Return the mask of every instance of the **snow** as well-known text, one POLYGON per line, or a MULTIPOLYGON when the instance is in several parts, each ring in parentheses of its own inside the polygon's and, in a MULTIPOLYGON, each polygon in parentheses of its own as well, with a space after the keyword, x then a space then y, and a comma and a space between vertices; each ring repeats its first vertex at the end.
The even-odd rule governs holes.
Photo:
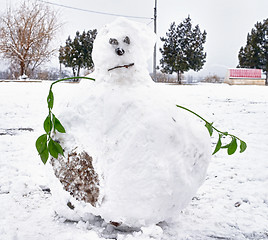
POLYGON ((172 221, 178 211, 182 210, 190 201, 204 181, 211 154, 211 146, 208 132, 199 121, 195 121, 166 97, 159 98, 161 91, 151 79, 147 70, 148 49, 153 49, 154 43, 154 33, 148 32, 147 26, 121 18, 104 27, 98 35, 94 43, 93 55, 96 71, 94 72, 95 82, 86 81, 70 98, 61 101, 59 118, 65 127, 68 134, 56 134, 55 138, 64 147, 66 159, 52 160, 53 169, 60 180, 64 180, 65 189, 73 194, 73 198, 69 193, 63 191, 58 179, 50 175, 52 192, 58 205, 54 208, 60 216, 73 220, 86 220, 90 213, 101 217, 107 222, 115 222, 122 227, 140 228, 164 221, 168 222, 172 221), (91 169, 84 175, 93 176, 84 181, 81 177, 82 173, 75 169, 91 169), (76 163, 85 158, 88 164, 91 160, 93 168, 85 163, 76 163), (76 177, 66 184, 71 175, 76 177), (71 203, 74 209, 67 207, 71 203), (74 169, 69 173, 67 169, 74 169), (89 184, 90 186, 78 187, 89 184), (74 155, 79 157, 69 157, 74 155))
POLYGON ((147 60, 151 58, 154 45, 156 40, 156 36, 152 30, 147 25, 131 21, 124 18, 118 18, 111 23, 104 26, 98 33, 94 42, 92 56, 95 67, 95 71, 93 75, 98 76, 98 83, 104 82, 113 83, 130 84, 128 83, 137 84, 141 83, 150 85, 151 79, 147 77, 148 73, 147 66, 147 60), (117 66, 127 65, 134 63, 134 66, 107 71, 117 66), (116 49, 124 50, 124 54, 120 56, 115 54, 116 49), (110 40, 112 42, 116 40, 117 44, 109 44, 110 40), (135 74, 135 82, 132 77, 129 77, 135 74), (126 38, 131 41, 125 41, 126 38))
MULTIPOLYGON (((78 145, 77 153, 85 150, 96 160, 94 167, 98 167, 98 175, 103 177, 100 192, 102 196, 96 209, 90 206, 75 213, 83 217, 83 212, 92 212, 103 217, 107 222, 111 221, 122 222, 130 226, 139 226, 148 225, 172 218, 173 213, 186 206, 204 179, 210 154, 210 144, 207 130, 198 122, 198 127, 192 128, 189 119, 183 117, 183 111, 176 108, 174 104, 170 103, 164 105, 155 95, 156 90, 151 88, 111 86, 90 84, 87 89, 83 83, 83 91, 92 93, 89 98, 77 101, 69 101, 63 109, 68 109, 58 116, 69 133, 61 134, 58 138, 66 150, 66 154, 78 145)), ((77 202, 72 204, 78 209, 77 202)), ((58 186, 54 192, 59 192, 58 186)), ((67 204, 58 203, 62 206, 67 204)), ((61 198, 60 194, 57 199, 61 198)))
MULTIPOLYGON (((0 239, 6 240, 23 239, 58 239, 69 240, 117 238, 118 239, 194 239, 268 239, 268 194, 267 155, 268 130, 266 122, 268 117, 268 88, 260 86, 230 86, 223 84, 202 84, 189 86, 159 85, 162 97, 174 99, 174 103, 186 106, 208 119, 215 122, 215 126, 224 131, 229 131, 247 142, 249 148, 242 154, 228 156, 225 151, 221 151, 212 157, 208 170, 206 180, 188 206, 181 211, 176 212, 176 216, 173 222, 147 226, 135 231, 126 229, 122 232, 103 222, 100 218, 88 217, 86 221, 81 220, 72 222, 58 216, 54 210, 54 198, 45 189, 49 186, 50 180, 46 175, 46 169, 37 154, 34 144, 37 137, 43 132, 42 123, 47 114, 46 99, 49 87, 49 82, 37 83, 8 83, 2 82, 0 89, 0 157, 0 215, 0 239)), ((55 87, 55 103, 67 97, 70 92, 80 89, 78 84, 58 83, 55 87)), ((216 143, 218 136, 214 136, 212 142, 216 143)))
MULTIPOLYGON (((34 145, 35 139, 43 133, 42 123, 46 115, 46 96, 49 86, 49 82, 37 83, 1 83, 1 130, 0 135, 1 147, 0 174, 1 219, 0 237, 4 239, 98 239, 108 238, 125 239, 261 239, 268 238, 267 223, 267 176, 265 172, 267 165, 266 143, 268 132, 263 123, 267 117, 267 90, 263 87, 240 87, 224 85, 210 85, 178 86, 156 84, 150 79, 146 64, 154 45, 155 35, 145 26, 119 17, 115 22, 106 25, 99 33, 94 43, 93 54, 95 70, 92 75, 97 81, 83 81, 79 84, 58 83, 54 88, 56 101, 53 112, 63 124, 67 132, 53 135, 64 148, 66 158, 51 159, 45 167, 38 157, 34 145), (216 127, 225 126, 224 131, 232 132, 248 143, 248 150, 243 154, 228 157, 225 151, 213 157, 208 173, 207 172, 212 150, 209 135, 203 123, 193 115, 175 106, 177 104, 186 106, 215 123, 216 127), (86 171, 89 177, 85 180, 81 178, 81 171, 86 171), (58 178, 65 181, 61 184, 58 178), (71 196, 68 189, 75 195, 71 196)), ((214 136, 212 141, 214 146, 218 136, 214 136)))

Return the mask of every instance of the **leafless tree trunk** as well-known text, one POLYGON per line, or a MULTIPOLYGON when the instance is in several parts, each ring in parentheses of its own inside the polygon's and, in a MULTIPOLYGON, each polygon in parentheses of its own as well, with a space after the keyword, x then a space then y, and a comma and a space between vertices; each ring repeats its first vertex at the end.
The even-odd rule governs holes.
POLYGON ((51 40, 54 38, 57 31, 61 26, 58 22, 55 11, 44 4, 37 2, 33 2, 28 0, 24 0, 17 9, 8 8, 5 14, 2 15, 0 19, 0 51, 4 57, 10 60, 12 65, 18 66, 21 75, 25 74, 29 75, 41 64, 50 60, 51 56, 56 50, 50 47, 51 40))

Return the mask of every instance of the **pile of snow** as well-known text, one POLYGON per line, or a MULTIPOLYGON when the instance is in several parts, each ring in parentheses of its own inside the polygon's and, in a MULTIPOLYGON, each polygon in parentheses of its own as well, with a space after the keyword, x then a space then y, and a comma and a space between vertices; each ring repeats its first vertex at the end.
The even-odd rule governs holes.
MULTIPOLYGON (((50 84, 49 82, 37 83, 0 83, 0 200, 1 204, 0 213, 0 239, 9 240, 33 240, 37 239, 44 240, 50 239, 61 240, 98 240, 108 238, 116 238, 122 240, 166 239, 170 240, 225 239, 268 239, 268 205, 267 201, 268 197, 267 189, 268 181, 267 171, 268 165, 267 156, 268 129, 264 124, 268 117, 268 88, 259 86, 230 86, 222 84, 204 84, 189 86, 173 86, 160 84, 162 98, 174 97, 174 103, 183 105, 194 110, 211 121, 215 122, 215 126, 224 131, 229 131, 247 142, 249 148, 242 154, 237 153, 229 157, 225 151, 221 151, 212 157, 205 183, 201 186, 193 199, 187 207, 181 211, 175 211, 175 218, 173 223, 147 226, 135 231, 120 232, 99 218, 89 218, 73 222, 57 215, 54 210, 55 199, 49 192, 48 186, 50 182, 45 173, 48 166, 44 166, 39 157, 35 148, 35 140, 43 131, 42 123, 47 115, 47 108, 46 99, 50 84)), ((78 89, 79 85, 61 83, 54 85, 55 101, 56 105, 62 99, 69 98, 69 94, 78 89)), ((60 109, 54 111, 57 117, 60 109)), ((216 135, 212 142, 218 141, 216 135)))
POLYGON ((97 83, 106 82, 111 84, 120 82, 120 84, 151 84, 151 79, 148 74, 147 65, 147 61, 151 58, 154 45, 156 40, 156 36, 151 29, 149 29, 147 25, 141 23, 130 21, 124 18, 118 18, 113 22, 104 26, 98 33, 94 43, 92 57, 94 62, 95 70, 93 76, 96 76, 97 83), (112 68, 125 65, 131 65, 128 67, 122 67, 115 69, 112 68))
MULTIPOLYGON (((96 203, 78 201, 67 192, 63 192, 58 178, 53 193, 58 203, 57 213, 72 220, 84 219, 91 213, 97 216, 101 216, 107 222, 115 222, 120 225, 134 227, 148 226, 163 221, 171 221, 177 213, 188 204, 204 180, 211 155, 210 140, 208 132, 200 122, 192 121, 193 117, 188 117, 183 110, 179 110, 174 103, 165 97, 159 98, 161 92, 154 85, 147 70, 146 63, 154 45, 153 33, 141 25, 125 19, 120 18, 105 27, 99 32, 94 44, 93 59, 97 71, 93 74, 97 82, 83 83, 78 93, 74 94, 73 99, 61 104, 62 112, 59 117, 66 129, 66 134, 56 134, 56 138, 64 148, 66 156, 75 155, 75 157, 64 160, 54 160, 53 165, 59 177, 66 178, 62 174, 75 175, 76 169, 70 173, 62 173, 86 153, 93 158, 93 168, 88 174, 98 175, 98 181, 92 182, 92 196, 98 194, 96 203), (71 209, 66 205, 72 203, 71 209)), ((78 190, 79 196, 88 192, 89 188, 78 190)), ((78 175, 72 182, 83 184, 78 175)), ((79 163, 75 168, 81 168, 79 163)))

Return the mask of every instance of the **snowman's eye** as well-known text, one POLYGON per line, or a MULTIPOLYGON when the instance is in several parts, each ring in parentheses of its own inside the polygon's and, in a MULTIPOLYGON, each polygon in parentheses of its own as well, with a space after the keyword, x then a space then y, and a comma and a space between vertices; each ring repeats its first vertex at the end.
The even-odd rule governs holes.
POLYGON ((129 44, 130 44, 130 40, 128 36, 126 36, 123 41, 124 43, 129 44))
POLYGON ((114 38, 110 38, 109 41, 110 44, 113 45, 118 45, 119 44, 117 40, 117 39, 114 38))

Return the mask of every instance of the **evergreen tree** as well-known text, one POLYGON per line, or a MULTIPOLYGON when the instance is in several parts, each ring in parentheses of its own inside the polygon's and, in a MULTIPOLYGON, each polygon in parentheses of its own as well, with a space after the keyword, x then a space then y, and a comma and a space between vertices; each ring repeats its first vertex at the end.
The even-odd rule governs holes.
POLYGON ((164 43, 162 48, 159 49, 162 54, 162 59, 160 60, 160 64, 162 68, 162 72, 171 74, 176 71, 178 78, 178 83, 181 84, 181 74, 190 70, 191 69, 197 71, 201 70, 205 62, 206 54, 204 50, 203 44, 205 43, 207 34, 205 30, 202 34, 198 25, 194 27, 192 25, 190 16, 188 16, 183 22, 176 26, 175 22, 172 23, 165 37, 160 38, 164 43))
POLYGON ((247 35, 247 42, 245 47, 241 47, 238 55, 239 63, 238 67, 253 68, 262 69, 266 74, 266 85, 268 85, 268 19, 267 19, 262 22, 264 23, 258 22, 256 23, 254 27, 251 31, 252 32, 247 35))
POLYGON ((94 68, 94 62, 93 64, 91 53, 92 55, 93 43, 97 35, 97 31, 95 28, 94 30, 90 30, 87 32, 83 31, 81 35, 78 30, 74 39, 73 41, 70 37, 70 36, 67 38, 66 43, 64 47, 61 46, 59 50, 59 59, 60 63, 63 63, 65 67, 71 67, 73 72, 74 77, 75 76, 79 76, 81 68, 90 69, 94 68))

